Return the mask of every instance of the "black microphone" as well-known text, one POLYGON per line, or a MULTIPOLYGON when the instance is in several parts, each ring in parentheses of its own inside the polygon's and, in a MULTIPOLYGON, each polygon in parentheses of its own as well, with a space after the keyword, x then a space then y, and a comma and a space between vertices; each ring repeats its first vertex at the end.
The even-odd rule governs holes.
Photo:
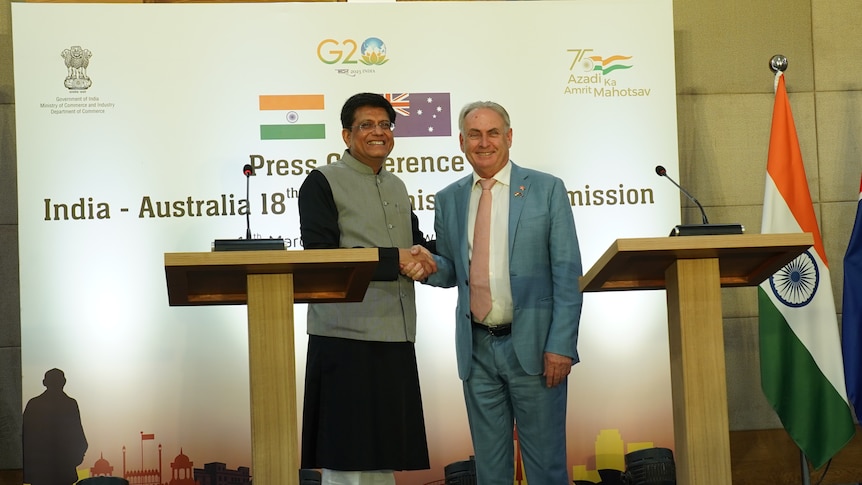
POLYGON ((243 168, 243 172, 246 177, 247 184, 246 185, 246 199, 248 210, 246 216, 247 228, 246 235, 246 239, 251 240, 250 219, 250 213, 251 211, 249 195, 250 176, 253 175, 253 167, 249 164, 245 164, 243 168))
POLYGON ((252 235, 250 227, 250 215, 251 211, 250 198, 250 176, 254 175, 254 167, 248 163, 243 166, 243 173, 246 177, 246 201, 248 210, 246 214, 246 239, 214 239, 212 247, 214 251, 245 251, 268 250, 286 250, 284 239, 280 237, 276 238, 271 238, 252 239, 252 235))
POLYGON ((692 201, 695 203, 700 210, 702 217, 702 224, 709 224, 707 216, 702 206, 697 199, 693 197, 690 193, 683 188, 675 181, 667 175, 666 169, 662 165, 657 165, 655 170, 658 175, 666 178, 670 181, 684 194, 692 201))
POLYGON ((700 235, 719 235, 740 234, 744 233, 744 227, 740 224, 736 223, 726 224, 710 224, 705 211, 699 201, 695 198, 668 175, 666 169, 660 165, 656 165, 655 170, 656 174, 669 180, 689 199, 696 204, 700 211, 702 216, 702 224, 677 225, 670 233, 671 236, 700 235))

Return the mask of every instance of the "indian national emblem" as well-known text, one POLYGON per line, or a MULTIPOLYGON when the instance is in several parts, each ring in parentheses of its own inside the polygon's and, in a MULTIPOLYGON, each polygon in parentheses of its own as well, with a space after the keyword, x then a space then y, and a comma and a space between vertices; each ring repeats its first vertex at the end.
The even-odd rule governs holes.
POLYGON ((70 48, 64 49, 61 54, 67 68, 67 74, 64 84, 66 88, 86 90, 93 84, 87 74, 87 69, 92 52, 87 49, 83 49, 79 46, 73 46, 70 48))

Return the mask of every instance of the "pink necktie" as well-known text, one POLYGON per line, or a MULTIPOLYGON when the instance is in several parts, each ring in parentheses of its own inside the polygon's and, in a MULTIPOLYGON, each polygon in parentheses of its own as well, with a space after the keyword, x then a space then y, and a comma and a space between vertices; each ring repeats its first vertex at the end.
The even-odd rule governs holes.
POLYGON ((470 265, 470 289, 471 311, 476 321, 482 322, 492 308, 489 275, 490 231, 492 194, 490 190, 495 183, 496 179, 481 179, 482 192, 479 201, 474 230, 472 257, 470 265))

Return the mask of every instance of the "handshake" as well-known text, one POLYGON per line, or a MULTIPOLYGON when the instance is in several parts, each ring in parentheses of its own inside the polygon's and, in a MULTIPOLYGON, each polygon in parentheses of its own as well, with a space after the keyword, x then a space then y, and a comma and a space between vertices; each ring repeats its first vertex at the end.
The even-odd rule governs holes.
POLYGON ((430 251, 421 245, 415 245, 408 249, 399 249, 399 257, 400 273, 416 281, 421 281, 437 271, 437 266, 430 251))

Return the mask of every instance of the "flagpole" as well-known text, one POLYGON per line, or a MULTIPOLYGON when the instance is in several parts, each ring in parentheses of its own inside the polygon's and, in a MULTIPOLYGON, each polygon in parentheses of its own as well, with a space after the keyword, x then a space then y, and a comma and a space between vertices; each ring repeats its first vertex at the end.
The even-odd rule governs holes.
MULTIPOLYGON (((775 76, 774 87, 774 91, 777 89, 778 79, 788 67, 788 61, 786 57, 780 54, 778 55, 774 55, 770 60, 770 68, 775 76)), ((800 450, 800 461, 801 483, 803 485, 810 485, 810 478, 807 461, 804 451, 800 450)))
MULTIPOLYGON (((775 54, 769 61, 769 68, 775 76, 775 84, 772 90, 775 91, 778 87, 778 76, 781 76, 787 69, 787 58, 780 54, 775 54)), ((799 452, 799 457, 800 475, 802 479, 802 485, 811 485, 811 477, 808 472, 808 461, 805 457, 805 452, 800 449, 799 452)))
POLYGON ((806 457, 803 451, 800 450, 801 469, 802 485, 810 485, 810 476, 806 457))
MULTIPOLYGON (((775 74, 774 91, 777 89, 779 76, 782 75, 788 66, 788 59, 784 56, 779 54, 772 57, 769 64, 771 71, 775 74)), ((800 461, 801 483, 803 485, 810 485, 810 477, 807 460, 803 450, 800 449, 800 461)))

